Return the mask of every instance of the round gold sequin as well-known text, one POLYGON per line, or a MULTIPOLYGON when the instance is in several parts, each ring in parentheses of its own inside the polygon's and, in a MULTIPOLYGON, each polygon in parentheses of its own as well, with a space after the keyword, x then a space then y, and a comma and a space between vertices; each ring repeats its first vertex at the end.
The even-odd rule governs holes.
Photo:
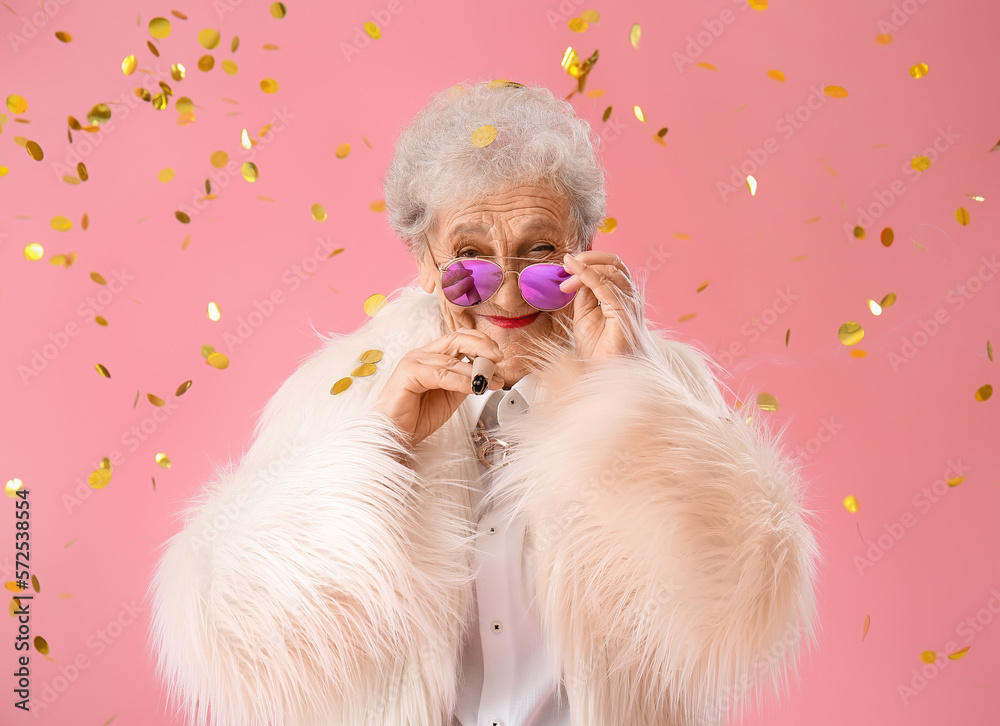
POLYGON ((214 347, 208 344, 201 346, 200 352, 202 356, 207 359, 211 354, 215 352, 214 347))
POLYGON ((103 316, 99 316, 99 315, 94 317, 95 323, 103 327, 108 327, 108 322, 103 316))
POLYGON ((6 97, 6 105, 8 110, 15 114, 22 114, 26 112, 28 105, 26 99, 19 95, 13 94, 6 97))
POLYGON ((228 163, 229 159, 228 153, 223 150, 219 150, 212 153, 210 157, 210 164, 216 168, 222 168, 228 163))
POLYGON ((383 307, 387 300, 385 296, 381 294, 373 294, 366 299, 363 306, 365 313, 370 316, 373 316, 383 307))
POLYGON ((188 214, 182 211, 178 210, 179 211, 175 211, 175 216, 177 220, 184 224, 188 224, 190 222, 190 218, 188 214))
POLYGON ((162 110, 166 108, 168 104, 168 100, 165 93, 156 93, 152 98, 152 104, 154 108, 158 110, 162 110))
POLYGON ((848 96, 847 90, 842 87, 834 85, 831 85, 824 88, 824 93, 828 96, 834 98, 843 98, 848 96))
POLYGON ((863 239, 866 233, 863 227, 859 226, 855 226, 853 230, 853 236, 858 239, 863 239))
POLYGON ((379 27, 375 22, 371 21, 366 21, 364 25, 365 32, 373 39, 378 40, 381 36, 381 31, 379 27))
POLYGON ((383 352, 376 349, 371 349, 361 354, 358 358, 359 361, 363 363, 372 363, 372 364, 380 362, 383 358, 383 352))
POLYGON ((225 354, 217 352, 213 352, 207 356, 206 362, 213 367, 220 370, 226 369, 229 365, 229 359, 225 354))
POLYGON ((928 73, 929 69, 928 65, 925 63, 919 63, 912 66, 909 70, 909 74, 915 79, 919 79, 923 77, 928 73))
POLYGON ((641 37, 641 28, 639 23, 634 23, 630 29, 629 36, 630 44, 636 49, 638 49, 641 37))
POLYGON ((91 124, 96 125, 110 120, 111 116, 111 109, 107 104, 99 103, 92 107, 92 109, 88 112, 87 117, 91 124))
POLYGON ((382 212, 386 211, 386 204, 384 200, 377 200, 370 203, 369 206, 370 210, 374 212, 382 212))
POLYGON ((147 398, 151 404, 157 407, 161 407, 165 406, 165 401, 159 397, 152 393, 148 393, 147 398))
POLYGON ((254 163, 248 161, 243 163, 241 170, 242 175, 245 180, 249 182, 254 182, 258 179, 259 173, 258 169, 254 163))
POLYGON ((67 231, 72 228, 73 225, 71 220, 64 216, 59 216, 57 215, 52 218, 50 225, 53 230, 60 231, 67 231))
POLYGON ((926 663, 930 664, 935 662, 937 657, 935 652, 930 650, 926 651, 921 654, 921 659, 926 663))
POLYGON ((193 382, 192 380, 187 380, 178 387, 175 392, 175 396, 180 396, 184 394, 192 386, 193 382))
POLYGON ((227 59, 222 62, 222 68, 225 73, 229 75, 236 75, 238 72, 238 66, 234 60, 227 59))
POLYGON ((353 379, 350 377, 346 377, 338 380, 331 388, 331 394, 336 395, 345 391, 352 385, 353 379))
POLYGON ((137 60, 135 55, 128 55, 122 62, 122 71, 125 76, 131 75, 137 69, 137 60))
POLYGON ((161 17, 155 17, 148 23, 148 29, 151 36, 158 39, 168 38, 172 31, 172 27, 170 22, 167 18, 161 17))
POLYGON ((614 231, 617 226, 617 222, 616 218, 612 217, 606 217, 602 222, 598 228, 602 232, 606 233, 610 233, 614 231))
POLYGON ((917 171, 925 171, 931 166, 931 162, 929 158, 925 156, 916 156, 911 161, 911 167, 917 171))
POLYGON ((277 19, 281 19, 285 17, 287 13, 287 9, 284 3, 278 2, 273 2, 270 7, 270 13, 273 17, 277 19))
POLYGON ((772 69, 767 71, 767 76, 775 81, 784 82, 786 81, 785 75, 780 70, 776 70, 772 69))
POLYGON ((846 509, 850 512, 855 513, 859 511, 859 503, 857 499, 854 495, 849 495, 844 498, 843 503, 846 509))
POLYGON ((260 86, 265 93, 272 94, 277 92, 279 88, 279 84, 275 79, 269 78, 261 79, 260 86))
POLYGON ((889 307, 894 304, 897 298, 896 293, 889 293, 881 300, 879 304, 882 309, 889 307))
POLYGON ((965 479, 962 475, 957 477, 953 477, 946 480, 946 483, 951 487, 956 487, 963 483, 965 479))
POLYGON ((159 181, 165 183, 171 181, 175 175, 175 171, 171 168, 164 168, 159 171, 157 176, 159 181))
POLYGON ((882 230, 880 237, 881 242, 883 246, 888 247, 893 243, 894 239, 894 233, 892 229, 887 227, 882 230))
POLYGON ((853 321, 849 321, 842 324, 838 331, 838 336, 841 342, 845 345, 853 345, 861 341, 864 336, 864 331, 862 327, 859 323, 853 321))
POLYGON ((362 377, 369 376, 375 373, 377 369, 377 365, 370 363, 365 363, 355 368, 350 374, 355 377, 362 377))
POLYGON ((231 41, 231 45, 230 52, 235 53, 239 46, 239 36, 234 36, 231 41))
POLYGON ((65 31, 56 31, 55 34, 56 38, 65 43, 72 42, 73 39, 71 34, 65 31))
POLYGON ((968 211, 965 207, 961 207, 956 210, 955 215, 956 220, 959 224, 963 226, 967 226, 970 222, 970 216, 968 211))
POLYGON ((992 395, 993 389, 991 384, 986 384, 977 389, 975 396, 975 400, 981 402, 989 400, 992 395))
POLYGON ((342 159, 347 157, 350 153, 351 147, 350 143, 344 143, 337 147, 335 154, 338 159, 342 159))
POLYGON ((193 101, 189 97, 183 96, 177 99, 175 103, 175 107, 178 112, 183 114, 186 113, 193 113, 194 107, 193 101))
POLYGON ((112 474, 110 470, 104 467, 100 467, 92 472, 88 477, 88 484, 95 489, 101 489, 107 486, 110 482, 112 478, 112 474))
POLYGON ((49 646, 46 640, 41 636, 35 636, 33 642, 34 648, 39 654, 46 655, 49 653, 49 646))
POLYGON ((215 321, 219 321, 221 318, 221 310, 216 302, 209 302, 207 309, 207 314, 210 320, 215 321))
POLYGON ((197 64, 199 70, 206 72, 210 71, 214 66, 214 57, 210 54, 205 54, 198 59, 197 64))
POLYGON ((634 111, 635 115, 638 120, 644 123, 646 122, 646 118, 641 108, 637 105, 634 105, 634 111))
POLYGON ((586 20, 581 17, 573 17, 568 22, 568 26, 571 31, 581 33, 586 31, 589 26, 586 20))
POLYGON ((587 22, 590 23, 597 23, 600 19, 600 15, 597 11, 592 9, 587 9, 589 10, 585 10, 581 13, 581 17, 587 22))
POLYGON ((25 145, 25 148, 32 158, 37 161, 41 161, 44 157, 43 151, 39 144, 32 140, 28 140, 25 145))
POLYGON ((766 10, 768 6, 768 0, 748 0, 748 4, 752 9, 760 11, 766 10))
POLYGON ((779 406, 777 399, 774 395, 766 392, 763 392, 757 395, 757 404, 760 409, 766 411, 777 411, 779 406))
POLYGON ((876 36, 876 42, 883 45, 891 43, 893 39, 891 34, 881 34, 876 36))
POLYGON ((169 457, 163 452, 160 452, 155 455, 155 460, 158 465, 162 468, 166 469, 171 467, 172 463, 169 457))
POLYGON ((211 50, 217 47, 221 39, 220 33, 216 30, 212 28, 205 28, 198 32, 197 37, 198 43, 207 50, 211 50))
POLYGON ((43 245, 36 243, 31 243, 25 247, 23 253, 26 259, 34 261, 41 259, 44 253, 43 245))
POLYGON ((322 204, 316 203, 311 206, 311 213, 312 217, 315 221, 322 222, 327 219, 327 214, 322 204))
POLYGON ((90 278, 96 283, 102 285, 107 285, 106 279, 99 272, 93 271, 90 274, 90 278))
POLYGON ((149 50, 155 57, 159 57, 160 53, 155 44, 151 41, 147 41, 147 46, 149 50))
POLYGON ((971 646, 966 646, 956 651, 947 655, 948 659, 956 660, 962 658, 969 650, 971 646))
POLYGON ((497 138, 497 129, 491 125, 484 125, 476 129, 472 134, 471 139, 473 146, 480 148, 488 146, 497 138))
POLYGON ((186 69, 184 65, 179 63, 171 64, 171 76, 174 81, 181 81, 185 77, 186 73, 186 69))
POLYGON ((95 368, 99 374, 107 378, 111 378, 110 373, 106 367, 100 363, 95 364, 95 368))

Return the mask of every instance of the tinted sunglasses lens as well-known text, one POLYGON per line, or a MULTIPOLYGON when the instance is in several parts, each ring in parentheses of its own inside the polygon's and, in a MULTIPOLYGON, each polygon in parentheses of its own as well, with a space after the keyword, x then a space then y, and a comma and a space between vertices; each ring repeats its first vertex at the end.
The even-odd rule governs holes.
POLYGON ((492 296, 499 289, 503 275, 502 269, 496 264, 486 260, 469 259, 451 263, 442 274, 443 290, 448 300, 460 306, 471 306, 482 302, 492 296))
POLYGON ((552 311, 560 309, 572 301, 577 292, 564 292, 559 288, 559 284, 572 276, 562 265, 556 264, 541 263, 531 265, 525 268, 519 276, 522 295, 529 304, 541 310, 552 311))

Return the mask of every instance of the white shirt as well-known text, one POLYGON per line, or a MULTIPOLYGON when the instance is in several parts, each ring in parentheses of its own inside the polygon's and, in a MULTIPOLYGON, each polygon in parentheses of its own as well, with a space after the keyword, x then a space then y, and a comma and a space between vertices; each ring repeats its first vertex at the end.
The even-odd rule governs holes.
MULTIPOLYGON (((488 510, 478 523, 475 568, 473 622, 464 646, 463 663, 458 685, 457 722, 463 726, 569 726, 569 708, 559 675, 552 670, 534 604, 533 565, 530 553, 523 549, 525 526, 522 516, 506 527, 499 517, 494 522, 488 510)), ((499 427, 495 434, 501 438, 504 423, 527 410, 537 378, 530 372, 508 390, 489 391, 479 396, 471 393, 472 419, 476 423, 481 417, 486 428, 499 427)), ((491 485, 492 473, 480 462, 480 484, 484 491, 491 485)))

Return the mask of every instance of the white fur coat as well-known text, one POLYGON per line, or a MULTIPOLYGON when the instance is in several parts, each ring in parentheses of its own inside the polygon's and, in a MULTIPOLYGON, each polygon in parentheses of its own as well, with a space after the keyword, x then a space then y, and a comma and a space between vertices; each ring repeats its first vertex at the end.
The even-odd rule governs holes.
POLYGON ((225 726, 452 725, 462 641, 471 606, 476 521, 483 506, 529 517, 525 546, 534 549, 536 602, 550 652, 566 686, 573 726, 717 726, 765 687, 780 696, 797 667, 801 647, 816 642, 814 583, 819 556, 797 470, 757 416, 728 407, 703 353, 650 328, 639 355, 584 364, 567 356, 535 371, 541 383, 529 410, 504 429, 515 445, 507 466, 499 470, 487 501, 480 496, 468 399, 440 430, 407 453, 391 420, 371 407, 400 357, 445 333, 438 297, 413 286, 402 289, 354 334, 332 336, 284 382, 264 409, 250 450, 185 503, 181 530, 167 542, 152 578, 150 642, 169 700, 192 723, 225 726), (346 391, 331 396, 331 385, 361 365, 358 356, 371 348, 385 353, 373 376, 357 377, 346 391))

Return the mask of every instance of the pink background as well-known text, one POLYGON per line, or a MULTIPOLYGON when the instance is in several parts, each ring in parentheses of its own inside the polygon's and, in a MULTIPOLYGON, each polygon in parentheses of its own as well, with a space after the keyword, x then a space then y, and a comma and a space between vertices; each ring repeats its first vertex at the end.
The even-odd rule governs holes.
MULTIPOLYGON (((750 388, 775 394, 779 410, 759 413, 786 430, 788 454, 802 458, 824 558, 819 585, 821 638, 786 698, 746 717, 746 724, 894 724, 985 723, 998 712, 1000 621, 998 397, 977 403, 975 390, 1000 379, 986 343, 1000 347, 1000 296, 996 279, 997 183, 997 6, 974 0, 778 2, 759 12, 737 2, 489 3, 349 0, 332 5, 289 1, 287 18, 275 20, 262 0, 120 4, 49 0, 47 17, 29 0, 8 0, 0 10, 0 97, 21 94, 30 103, 21 125, 6 108, 0 143, 0 224, 0 483, 17 476, 31 493, 31 569, 42 584, 31 605, 31 632, 49 641, 49 658, 32 653, 32 696, 53 701, 34 715, 45 724, 170 724, 145 643, 149 612, 144 596, 158 546, 179 527, 174 515, 222 463, 244 451, 260 408, 318 342, 312 331, 349 333, 365 321, 364 299, 414 282, 415 266, 381 214, 372 211, 397 133, 433 92, 467 80, 506 78, 568 94, 576 84, 559 65, 566 46, 601 55, 586 84, 603 97, 573 96, 576 111, 601 133, 614 233, 599 234, 594 247, 619 253, 635 276, 648 274, 648 317, 728 366, 734 398, 750 388), (252 149, 261 177, 253 185, 208 163, 216 149, 244 162, 239 138, 273 121, 271 140, 252 149), (179 127, 174 106, 159 112, 130 93, 153 77, 196 103, 194 123, 179 127), (112 121, 98 134, 66 133, 67 114, 82 120, 99 101, 113 104, 112 121), (222 33, 214 71, 197 71, 197 31, 210 26, 222 33), (284 300, 237 346, 225 342, 275 289, 284 300), (104 456, 116 459, 110 486, 91 491, 86 478, 104 456), (170 17, 174 31, 150 54, 148 21, 158 15, 170 17), (753 198, 742 180, 726 194, 718 189, 744 162, 760 184, 753 198), (210 369, 199 353, 205 343, 231 356, 228 370, 210 369), (584 34, 568 30, 567 21, 589 7, 602 15, 584 34), (859 321, 866 337, 850 349, 837 339, 845 321, 859 321), (132 278, 115 294, 91 281, 90 271, 132 278), (299 272, 321 241, 345 252, 299 272), (122 75, 119 64, 128 53, 159 76, 122 75), (59 177, 83 159, 90 181, 72 187, 59 177), (383 36, 344 56, 374 18, 383 36), (17 135, 39 142, 46 156, 38 163, 14 142, 17 135), (893 292, 899 300, 876 318, 865 302, 893 292), (210 172, 218 198, 193 207, 210 172), (79 259, 69 268, 52 266, 50 257, 74 251, 79 259), (31 242, 44 245, 44 259, 29 262, 22 252, 31 242), (918 175, 908 161, 924 152, 934 163, 918 175), (848 89, 846 99, 813 93, 830 84, 848 89), (98 327, 87 309, 93 299, 110 325, 98 327), (929 64, 927 77, 916 80, 907 72, 916 62, 929 64), (638 51, 627 40, 633 22, 643 27, 638 51), (56 214, 74 221, 69 232, 51 229, 56 214), (189 69, 181 83, 168 78, 175 61, 189 69), (309 216, 316 201, 330 214, 321 224, 309 216), (273 96, 260 91, 265 76, 281 83, 273 96), (868 232, 862 241, 844 233, 860 221, 868 232), (878 241, 886 225, 896 232, 891 248, 878 241), (218 323, 205 314, 210 300, 223 309, 218 323), (240 65, 232 77, 219 66, 228 57, 240 65), (972 215, 968 227, 955 221, 959 206, 972 215), (156 180, 163 167, 176 169, 173 182, 156 180), (147 392, 168 400, 166 409, 152 407, 147 392), (855 514, 842 505, 847 494, 861 502, 855 514), (172 469, 157 466, 157 451, 169 454, 172 469), (194 386, 180 398, 172 392, 188 378, 194 386), (186 207, 193 219, 185 226, 173 214, 186 207), (650 137, 667 126, 666 149, 650 137), (769 68, 784 72, 784 84, 767 78, 769 68), (945 654, 969 645, 959 661, 945 654), (347 159, 333 152, 350 142, 347 159), (965 475, 957 488, 942 480, 965 475)), ((12 709, 15 621, 0 614, 0 723, 37 721, 12 709)), ((14 499, 1 499, 0 580, 13 580, 14 499)))

